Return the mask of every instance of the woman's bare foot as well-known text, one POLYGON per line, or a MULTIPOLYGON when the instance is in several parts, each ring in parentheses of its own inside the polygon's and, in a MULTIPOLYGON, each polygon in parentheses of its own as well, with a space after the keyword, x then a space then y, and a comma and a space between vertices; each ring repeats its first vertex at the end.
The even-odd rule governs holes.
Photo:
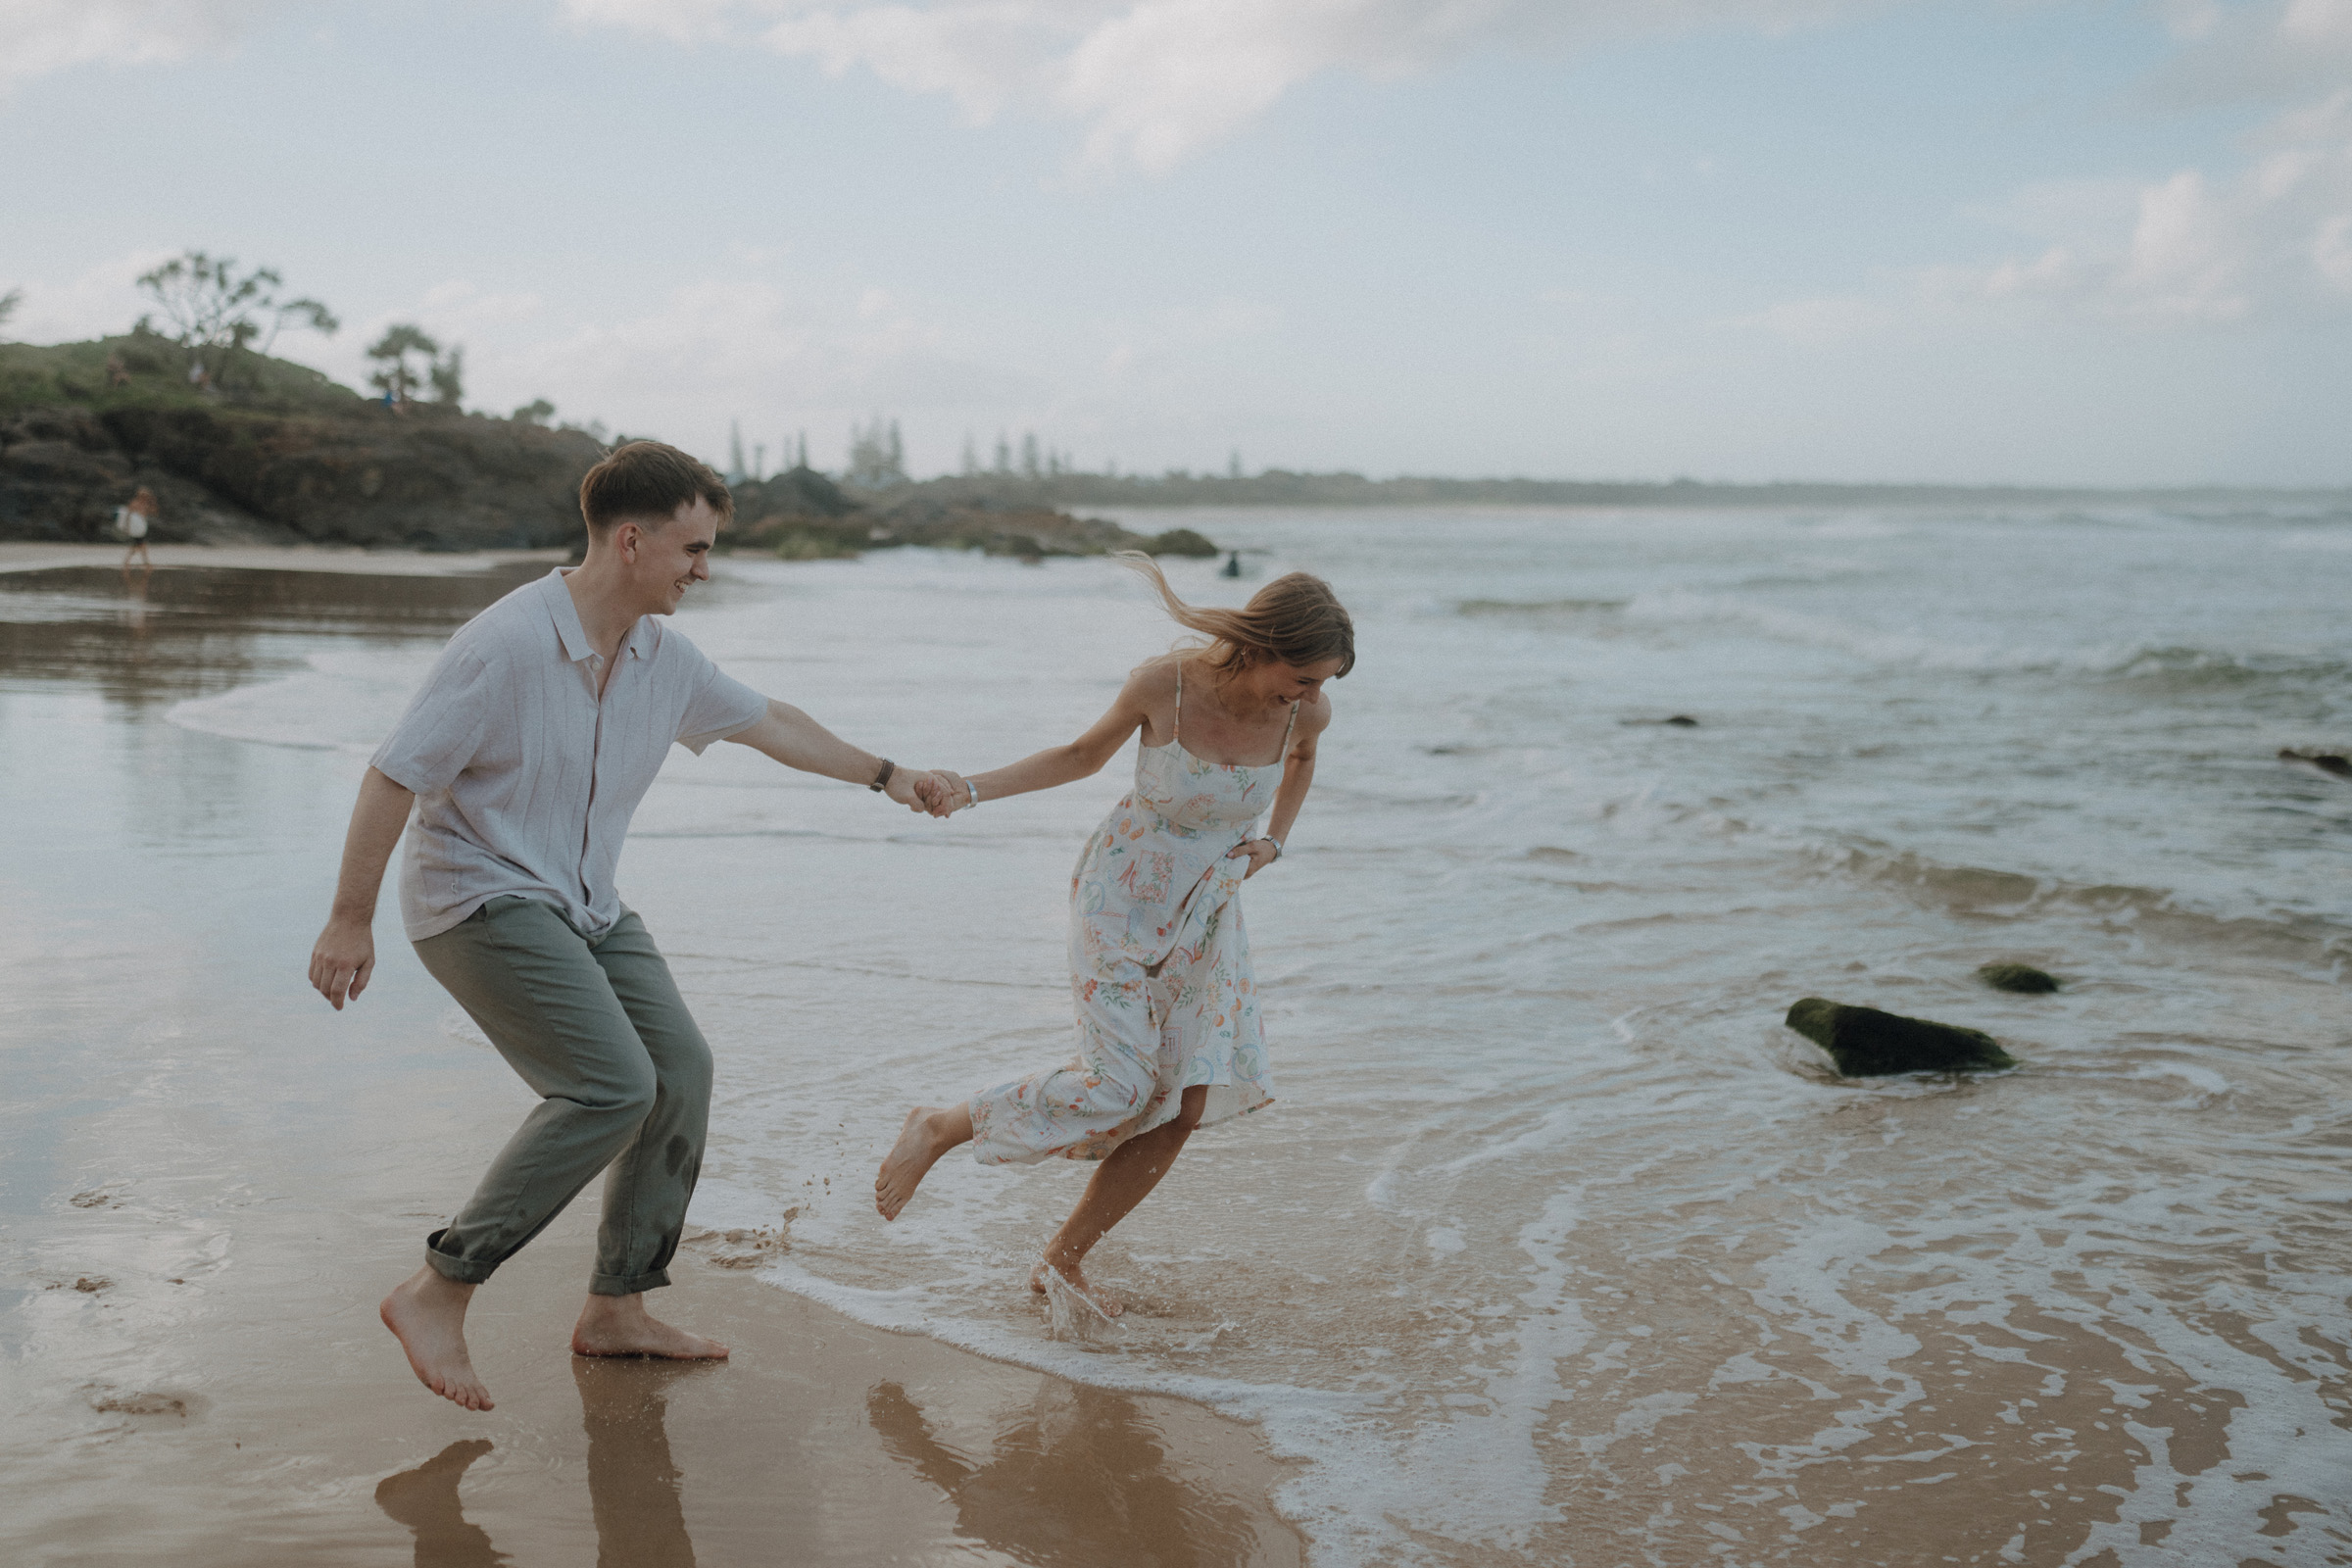
POLYGON ((426 1388, 469 1410, 488 1411, 494 1404, 471 1365, 464 1334, 464 1319, 474 1286, 447 1280, 427 1264, 386 1296, 378 1310, 383 1323, 398 1339, 416 1377, 426 1388))
POLYGON ((725 1346, 660 1321, 645 1311, 643 1293, 624 1296, 589 1296, 573 1334, 571 1348, 575 1354, 589 1356, 645 1356, 675 1359, 726 1359, 730 1352, 725 1346))
POLYGON ((1048 1269, 1059 1275, 1061 1281, 1107 1318, 1115 1318, 1123 1313, 1125 1303, 1118 1298, 1093 1286, 1086 1280, 1079 1260, 1075 1258, 1058 1259, 1050 1257, 1034 1266, 1030 1279, 1030 1289, 1038 1296, 1049 1296, 1048 1269))
POLYGON ((919 1106, 910 1110, 894 1147, 881 1163, 875 1184, 876 1208, 885 1220, 895 1220, 935 1162, 950 1150, 971 1139, 973 1132, 968 1106, 959 1105, 943 1109, 919 1106))

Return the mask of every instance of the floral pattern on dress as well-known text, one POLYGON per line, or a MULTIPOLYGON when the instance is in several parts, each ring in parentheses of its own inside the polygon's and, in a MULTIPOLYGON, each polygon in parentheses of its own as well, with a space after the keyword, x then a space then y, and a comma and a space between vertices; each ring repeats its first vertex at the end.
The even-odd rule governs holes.
POLYGON ((1172 741, 1139 751, 1134 787, 1089 838, 1072 873, 1070 952, 1078 1054, 1065 1067, 992 1088, 971 1100, 975 1157, 985 1163, 1030 1163, 1048 1156, 1099 1160, 1126 1140, 1174 1118, 1187 1087, 1209 1088, 1202 1126, 1259 1109, 1273 1098, 1246 932, 1236 896, 1250 862, 1228 853, 1250 836, 1279 785, 1282 762, 1257 767, 1206 762, 1172 741))

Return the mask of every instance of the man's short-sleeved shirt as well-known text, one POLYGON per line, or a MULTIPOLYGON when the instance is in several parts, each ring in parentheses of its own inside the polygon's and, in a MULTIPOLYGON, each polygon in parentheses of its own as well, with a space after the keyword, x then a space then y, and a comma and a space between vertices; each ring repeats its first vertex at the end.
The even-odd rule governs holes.
POLYGON ((600 703, 601 668, 560 569, 502 598, 456 633, 371 765, 417 796, 399 881, 404 926, 415 941, 456 926, 491 898, 513 894, 547 902, 590 935, 610 928, 621 914, 613 874, 630 819, 674 742, 697 752, 751 725, 766 713, 766 699, 722 672, 684 636, 654 615, 642 616, 624 639, 600 703))

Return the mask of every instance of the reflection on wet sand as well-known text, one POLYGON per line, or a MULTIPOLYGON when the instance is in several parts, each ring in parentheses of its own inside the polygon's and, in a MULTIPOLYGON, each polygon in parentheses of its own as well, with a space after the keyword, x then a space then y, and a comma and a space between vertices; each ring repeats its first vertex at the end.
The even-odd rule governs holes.
POLYGON ((957 1534, 1039 1568, 1100 1568, 1103 1565, 1225 1565, 1256 1560, 1260 1541, 1248 1512, 1178 1476, 1152 1427, 1129 1397, 1082 1386, 1047 1384, 1023 1419, 1000 1429, 985 1459, 972 1457, 940 1441, 923 1412, 897 1382, 882 1382, 867 1394, 868 1418, 889 1452, 946 1494, 957 1511, 957 1534))
POLYGON ((487 1534, 465 1519, 458 1488, 466 1469, 494 1446, 487 1439, 471 1439, 453 1443, 424 1464, 386 1478, 375 1488, 375 1500, 386 1514, 415 1533, 415 1568, 488 1568, 511 1561, 508 1555, 495 1549, 487 1534))
POLYGON ((347 572, 189 567, 165 570, 88 567, 0 573, 0 666, 11 678, 92 679, 110 698, 132 705, 224 689, 269 671, 298 665, 293 650, 276 645, 288 633, 312 638, 322 632, 381 638, 444 635, 513 588, 547 569, 545 562, 526 562, 484 572, 430 576, 372 576, 347 572))
POLYGON ((587 1465, 601 1568, 692 1568, 696 1558, 683 1516, 680 1494, 682 1473, 672 1459, 665 1424, 667 1384, 707 1372, 708 1368, 648 1361, 599 1360, 581 1357, 572 1362, 589 1443, 587 1465))
MULTIPOLYGON (((598 1568, 693 1568, 696 1558, 681 1505, 682 1473, 672 1458, 666 1428, 666 1386, 706 1369, 652 1362, 574 1359, 573 1368, 588 1442, 587 1474, 598 1544, 598 1568)), ((485 1568, 513 1560, 495 1547, 486 1532, 465 1519, 458 1488, 466 1468, 494 1447, 488 1439, 456 1442, 420 1466, 387 1477, 376 1489, 375 1499, 385 1513, 414 1532, 416 1568, 485 1568)))

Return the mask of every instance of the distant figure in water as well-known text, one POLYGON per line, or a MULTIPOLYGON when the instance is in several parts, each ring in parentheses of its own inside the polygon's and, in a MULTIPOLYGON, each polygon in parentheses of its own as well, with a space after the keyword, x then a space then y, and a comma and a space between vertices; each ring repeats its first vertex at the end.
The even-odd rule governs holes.
POLYGON ((1229 557, 1222 570, 1222 575, 1227 578, 1238 579, 1244 575, 1238 549, 1229 553, 1229 557))
POLYGON ((1136 667, 1107 712, 1075 741, 966 780, 952 776, 951 801, 967 807, 1094 775, 1141 729, 1134 787, 1089 838, 1073 872, 1070 946, 1078 1054, 1067 1066, 992 1088, 953 1106, 912 1108, 874 1184, 879 1213, 895 1220, 938 1157, 968 1141, 982 1164, 1031 1163, 1052 1156, 1100 1162, 1074 1211, 1047 1246, 1029 1283, 1043 1294, 1056 1277, 1108 1316, 1122 1307, 1090 1286, 1082 1268, 1089 1250, 1154 1188, 1195 1128, 1257 1109, 1272 1100, 1248 942, 1237 897, 1242 882, 1277 860, 1312 783, 1318 741, 1333 716, 1323 686, 1353 666, 1352 621, 1326 582, 1298 572, 1269 582, 1240 612, 1186 605, 1148 557, 1127 555, 1125 561, 1152 581, 1170 617, 1205 638, 1136 667))
POLYGON ((148 548, 148 536, 151 525, 160 515, 160 503, 151 488, 142 485, 120 514, 120 528, 128 542, 122 565, 127 570, 135 558, 144 568, 152 569, 153 564, 148 548))
POLYGON ((713 1058, 644 921, 620 902, 613 877, 630 817, 675 743, 698 753, 721 739, 750 747, 790 767, 863 786, 912 809, 947 815, 948 779, 905 769, 835 737, 804 712, 737 683, 664 621, 708 572, 709 550, 733 506, 727 486, 706 466, 672 447, 641 440, 620 445, 582 480, 586 559, 511 592, 457 632, 361 781, 330 916, 311 955, 309 980, 337 1010, 367 988, 375 964, 371 925, 383 869, 404 829, 409 842, 399 892, 404 927, 423 967, 451 994, 539 1099, 455 1218, 423 1239, 421 1266, 378 1307, 421 1383, 465 1408, 487 1411, 493 1402, 471 1364, 463 1327, 472 1292, 554 1219, 592 1178, 607 1173, 594 1269, 571 1342, 574 1354, 723 1359, 725 1347, 653 1318, 644 1295, 664 1286, 703 1160, 713 1058))

